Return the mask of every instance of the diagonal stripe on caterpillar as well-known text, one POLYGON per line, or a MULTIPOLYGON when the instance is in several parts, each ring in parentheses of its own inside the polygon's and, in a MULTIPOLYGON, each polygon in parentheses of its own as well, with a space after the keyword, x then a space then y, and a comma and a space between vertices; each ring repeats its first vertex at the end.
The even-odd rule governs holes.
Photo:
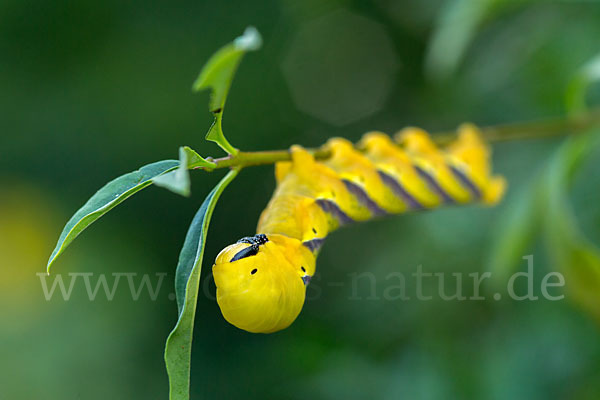
POLYGON ((327 235, 341 226, 383 215, 430 209, 449 204, 461 204, 477 202, 493 206, 502 196, 506 185, 503 178, 491 176, 489 149, 475 126, 466 123, 459 128, 457 140, 440 150, 425 131, 415 128, 406 128, 397 135, 396 143, 386 135, 376 132, 367 133, 358 145, 359 151, 348 141, 340 138, 330 139, 324 146, 332 154, 326 161, 316 161, 311 154, 299 146, 291 146, 292 161, 277 163, 275 167, 277 186, 274 194, 259 220, 255 238, 245 238, 221 251, 212 267, 217 290, 217 301, 226 320, 240 329, 257 333, 271 333, 288 327, 300 313, 305 299, 306 286, 315 272, 316 257, 327 235))

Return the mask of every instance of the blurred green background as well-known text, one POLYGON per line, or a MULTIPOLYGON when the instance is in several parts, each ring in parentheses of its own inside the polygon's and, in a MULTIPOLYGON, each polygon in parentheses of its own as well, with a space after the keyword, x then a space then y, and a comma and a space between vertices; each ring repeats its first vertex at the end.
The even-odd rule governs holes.
MULTIPOLYGON (((190 88, 201 66, 214 51, 253 24, 263 33, 264 49, 246 56, 233 83, 224 117, 224 129, 231 143, 244 150, 282 149, 296 143, 314 147, 337 135, 356 141, 367 130, 395 131, 409 124, 435 131, 452 129, 465 120, 486 125, 564 115, 564 90, 576 70, 600 50, 600 3, 589 1, 418 0, 332 1, 77 1, 3 0, 0 4, 0 124, 0 399, 166 399, 169 389, 163 363, 163 344, 176 319, 176 304, 171 299, 174 269, 189 221, 222 172, 194 173, 191 199, 152 187, 118 207, 81 236, 54 266, 54 275, 78 272, 109 273, 168 273, 155 302, 146 295, 134 302, 124 283, 110 302, 102 295, 90 302, 83 285, 76 285, 69 302, 57 295, 45 302, 39 276, 66 220, 106 181, 154 160, 177 157, 177 146, 189 145, 204 155, 221 155, 217 146, 202 139, 213 118, 207 111, 208 94, 193 95, 190 88)), ((354 289, 352 274, 372 271, 380 298, 390 272, 413 273, 419 264, 428 272, 485 272, 502 223, 519 202, 515 195, 541 171, 562 141, 555 138, 494 145, 495 169, 511 183, 506 200, 496 208, 467 207, 389 218, 343 229, 330 237, 319 258, 318 273, 301 316, 290 328, 273 335, 252 335, 230 326, 220 315, 210 277, 211 262, 222 247, 254 232, 256 223, 274 188, 273 167, 248 168, 227 188, 213 216, 202 275, 208 292, 199 299, 192 364, 192 398, 299 399, 600 399, 600 345, 597 322, 567 298, 563 301, 433 301, 369 299, 371 288, 364 280, 354 289)), ((598 150, 575 181, 571 197, 584 233, 596 243, 600 243, 600 171, 598 150)), ((534 253, 536 285, 553 267, 534 239, 534 253)))

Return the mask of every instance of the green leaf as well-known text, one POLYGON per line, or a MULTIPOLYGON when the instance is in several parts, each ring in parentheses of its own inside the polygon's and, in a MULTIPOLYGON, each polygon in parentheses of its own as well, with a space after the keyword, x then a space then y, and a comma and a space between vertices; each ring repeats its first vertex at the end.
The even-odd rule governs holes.
POLYGON ((209 169, 213 168, 217 165, 208 161, 203 158, 190 148, 186 146, 179 149, 179 168, 175 170, 159 176, 153 179, 153 181, 156 185, 167 189, 177 194, 187 197, 190 195, 190 186, 189 169, 197 167, 203 167, 209 169))
POLYGON ((436 23, 428 45, 425 63, 425 71, 428 77, 433 80, 443 80, 449 77, 456 71, 468 48, 485 22, 498 17, 505 10, 509 8, 524 7, 534 0, 523 0, 516 2, 505 0, 448 0, 440 7, 436 23))
POLYGON ((233 77, 244 54, 249 51, 254 51, 260 48, 262 44, 262 39, 258 31, 253 27, 248 27, 245 31, 243 35, 237 38, 231 43, 223 47, 212 56, 203 68, 193 85, 193 91, 199 91, 205 89, 211 89, 211 98, 209 102, 209 111, 213 113, 215 117, 214 121, 206 136, 206 139, 215 142, 224 150, 228 153, 234 155, 238 152, 227 140, 224 135, 222 129, 222 115, 226 100, 233 77))
POLYGON ((488 268, 492 276, 492 284, 499 288, 506 284, 508 280, 522 261, 524 255, 528 254, 540 232, 542 215, 540 210, 541 196, 540 184, 536 183, 540 178, 537 174, 531 184, 523 188, 507 206, 508 210, 495 233, 495 238, 490 254, 488 268))
POLYGON ((572 177, 581 163, 597 143, 600 131, 593 134, 589 133, 570 138, 563 146, 549 167, 545 182, 545 196, 547 203, 545 210, 545 237, 550 258, 557 268, 565 277, 566 287, 570 297, 591 314, 600 320, 600 249, 586 238, 577 225, 577 221, 567 196, 572 177))
POLYGON ((170 386, 170 400, 189 400, 191 350, 195 315, 202 262, 207 233, 212 213, 221 194, 225 188, 237 175, 240 169, 234 169, 229 172, 217 185, 206 198, 193 220, 187 233, 183 247, 180 254, 175 277, 175 285, 177 302, 179 311, 177 324, 167 339, 165 350, 165 360, 170 386))
POLYGON ((472 40, 489 9, 496 0, 481 0, 477 1, 463 0, 452 0, 446 2, 440 9, 440 14, 429 44, 425 64, 425 68, 428 76, 435 80, 445 79, 454 72, 461 60, 468 46, 472 40))
POLYGON ((186 154, 188 163, 188 169, 196 168, 199 167, 204 168, 210 170, 216 167, 215 163, 207 160, 202 157, 195 151, 187 146, 183 146, 185 147, 180 148, 180 152, 182 151, 186 154))
POLYGON ((57 244, 49 260, 47 267, 48 272, 56 259, 75 238, 87 227, 116 206, 132 195, 152 184, 154 178, 177 168, 179 163, 175 160, 164 160, 144 166, 138 170, 124 175, 115 179, 104 186, 87 201, 83 207, 79 209, 67 223, 60 236, 57 244))
POLYGON ((586 99, 586 94, 589 87, 594 83, 600 81, 600 53, 598 55, 583 65, 570 81, 566 93, 566 107, 569 114, 574 115, 581 114, 587 110, 586 99))
POLYGON ((188 169, 188 155, 181 146, 179 152, 179 167, 175 170, 159 176, 153 179, 154 184, 160 187, 162 187, 175 193, 187 197, 190 195, 190 181, 188 169))

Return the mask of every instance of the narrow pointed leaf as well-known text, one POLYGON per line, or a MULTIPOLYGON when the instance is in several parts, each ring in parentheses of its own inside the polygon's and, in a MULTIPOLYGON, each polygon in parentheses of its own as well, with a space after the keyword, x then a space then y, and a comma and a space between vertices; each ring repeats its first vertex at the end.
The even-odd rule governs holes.
POLYGON ((217 185, 206 198, 192 221, 179 257, 175 279, 176 296, 178 307, 178 320, 176 325, 167 340, 165 350, 165 360, 170 386, 170 400, 189 400, 190 373, 191 351, 194 323, 203 256, 208 228, 213 211, 220 196, 225 188, 236 176, 239 170, 235 169, 229 172, 217 185))
POLYGON ((521 0, 517 2, 508 0, 446 0, 438 9, 437 19, 429 41, 425 61, 425 72, 429 79, 440 81, 447 79, 454 74, 460 65, 472 42, 476 39, 479 32, 485 24, 503 15, 505 10, 525 7, 535 0, 521 0))
POLYGON ((187 146, 181 147, 187 156, 188 165, 188 169, 200 167, 208 169, 212 169, 217 166, 215 163, 207 160, 202 157, 195 151, 187 146))
POLYGON ((175 170, 159 176, 153 179, 153 181, 157 186, 162 187, 175 193, 187 197, 190 195, 190 181, 188 169, 188 156, 182 146, 179 151, 179 167, 175 170))
POLYGON ((175 160, 163 160, 145 166, 136 171, 124 175, 115 179, 104 186, 89 199, 82 208, 77 211, 67 223, 60 236, 57 244, 49 260, 47 267, 48 271, 56 259, 75 238, 87 227, 109 211, 132 195, 152 184, 154 178, 177 168, 179 162, 175 160))
POLYGON ((571 80, 566 92, 566 103, 567 111, 572 115, 576 115, 586 111, 587 110, 586 99, 586 95, 588 90, 591 85, 600 81, 600 53, 597 56, 590 60, 580 68, 571 80))
POLYGON ((211 96, 209 104, 209 110, 214 114, 215 118, 214 122, 206 135, 206 139, 216 142, 224 151, 230 154, 236 154, 237 150, 228 142, 223 133, 222 128, 222 114, 233 77, 244 54, 249 51, 253 51, 259 49, 262 44, 262 39, 258 31, 253 27, 248 27, 242 36, 237 38, 231 43, 223 47, 212 56, 203 68, 193 85, 193 90, 197 91, 205 89, 211 89, 211 96))
MULTIPOLYGON (((542 213, 539 206, 541 194, 540 185, 534 182, 521 190, 508 205, 508 210, 495 233, 496 238, 492 246, 488 268, 491 273, 492 279, 491 283, 496 289, 505 285, 512 274, 523 261, 523 257, 529 253, 541 229, 542 213)), ((535 182, 540 179, 539 175, 535 175, 535 182)))
POLYGON ((598 145, 599 132, 592 134, 583 134, 577 137, 570 138, 562 147, 548 169, 545 185, 547 204, 545 208, 545 235, 548 251, 557 271, 561 272, 565 276, 566 290, 570 297, 600 322, 600 250, 595 244, 588 240, 578 227, 577 220, 570 204, 567 196, 572 177, 576 172, 577 168, 590 153, 590 149, 598 145))
POLYGON ((213 168, 217 165, 202 158, 197 152, 186 146, 179 149, 179 167, 175 170, 159 176, 153 179, 153 181, 156 185, 164 188, 182 196, 188 197, 191 193, 190 186, 189 169, 197 167, 203 167, 209 169, 213 168))

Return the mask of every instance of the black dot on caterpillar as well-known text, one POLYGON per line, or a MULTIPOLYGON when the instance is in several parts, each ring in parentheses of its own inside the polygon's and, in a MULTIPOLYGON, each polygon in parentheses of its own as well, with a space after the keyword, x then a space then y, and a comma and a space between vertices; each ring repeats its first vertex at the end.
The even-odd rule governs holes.
POLYGON ((251 273, 253 276, 257 271, 256 267, 255 269, 252 270, 251 273))

